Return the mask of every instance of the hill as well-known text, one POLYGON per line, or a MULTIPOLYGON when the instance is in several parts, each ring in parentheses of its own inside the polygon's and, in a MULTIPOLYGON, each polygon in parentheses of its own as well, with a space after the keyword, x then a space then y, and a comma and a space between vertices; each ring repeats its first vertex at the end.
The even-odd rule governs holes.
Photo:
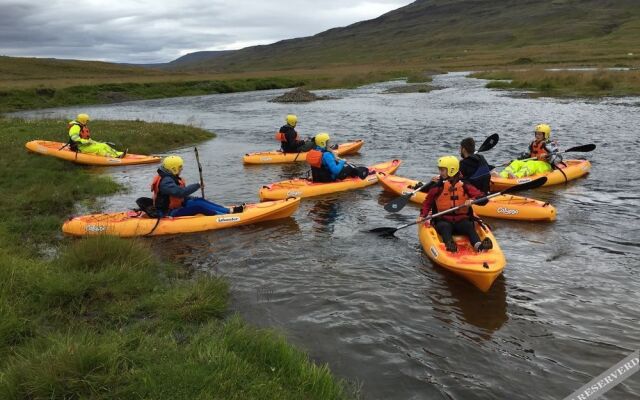
POLYGON ((214 57, 185 62, 174 68, 182 70, 217 72, 236 72, 265 70, 317 68, 358 64, 381 65, 433 65, 447 68, 514 63, 638 63, 640 50, 640 2, 633 0, 420 0, 371 20, 356 23, 346 27, 332 29, 310 37, 285 40, 269 45, 250 47, 214 57))

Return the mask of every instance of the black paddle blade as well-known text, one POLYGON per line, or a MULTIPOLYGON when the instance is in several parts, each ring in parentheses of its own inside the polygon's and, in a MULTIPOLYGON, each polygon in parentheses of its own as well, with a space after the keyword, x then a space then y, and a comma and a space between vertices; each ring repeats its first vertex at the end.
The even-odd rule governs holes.
POLYGON ((397 230, 397 228, 391 227, 381 227, 379 228, 375 228, 370 230, 369 232, 378 234, 381 236, 393 236, 393 235, 397 230))
POLYGON ((498 143, 499 139, 499 135, 497 133, 489 136, 478 149, 477 152, 483 152, 492 149, 498 143))
POLYGON ((585 144, 587 145, 576 146, 568 149, 563 152, 590 152, 596 149, 596 145, 594 144, 585 144))
POLYGON ((388 212, 398 212, 404 208, 412 194, 413 193, 408 193, 406 194, 393 200, 384 206, 384 209, 388 212))
POLYGON ((506 194, 533 189, 544 185, 547 181, 547 177, 539 177, 537 179, 519 184, 506 189, 501 191, 502 194, 506 194))

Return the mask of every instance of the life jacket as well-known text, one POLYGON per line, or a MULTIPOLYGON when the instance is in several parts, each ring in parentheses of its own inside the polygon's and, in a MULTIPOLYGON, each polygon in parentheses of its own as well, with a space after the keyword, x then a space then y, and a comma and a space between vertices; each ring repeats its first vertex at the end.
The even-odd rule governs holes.
POLYGON ((546 145, 546 141, 542 141, 538 142, 533 140, 529 146, 530 152, 530 157, 532 158, 536 158, 539 160, 546 160, 546 156, 548 155, 548 151, 546 145))
MULTIPOLYGON (((81 139, 90 139, 90 132, 88 127, 87 126, 75 121, 70 121, 72 122, 69 122, 67 131, 68 131, 74 126, 79 126, 80 130, 79 135, 81 139)), ((68 143, 71 150, 78 152, 78 144, 69 136, 68 143)))
MULTIPOLYGON (((434 214, 438 212, 453 208, 462 205, 465 201, 470 199, 464 188, 463 181, 458 180, 453 186, 449 180, 444 180, 441 190, 439 190, 434 203, 434 209, 432 210, 434 214)), ((470 207, 463 207, 446 215, 467 215, 473 212, 470 207)))
MULTIPOLYGON (((279 130, 275 135, 275 140, 282 142, 287 142, 286 133, 279 130)), ((299 139, 297 132, 297 131, 294 130, 295 134, 294 141, 294 143, 298 141, 299 139)))
MULTIPOLYGON (((156 208, 164 213, 174 209, 182 207, 185 198, 165 195, 160 193, 159 188, 161 181, 164 178, 158 174, 154 178, 151 185, 151 190, 153 193, 153 198, 154 204, 156 208)), ((185 183, 182 178, 170 175, 179 186, 183 188, 185 187, 185 183)))
POLYGON ((312 178, 313 182, 332 182, 330 171, 322 167, 322 159, 325 151, 318 150, 314 148, 307 153, 306 161, 311 168, 312 178))

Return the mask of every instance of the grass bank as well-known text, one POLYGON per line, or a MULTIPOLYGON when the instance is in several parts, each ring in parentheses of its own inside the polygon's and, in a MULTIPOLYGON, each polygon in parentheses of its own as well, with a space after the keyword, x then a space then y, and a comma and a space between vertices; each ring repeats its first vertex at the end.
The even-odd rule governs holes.
MULTIPOLYGON (((0 142, 4 151, 0 167, 1 205, 6 212, 0 223, 0 382, 0 399, 98 398, 126 398, 183 399, 206 398, 243 399, 330 399, 346 397, 343 386, 333 378, 327 367, 312 364, 305 354, 293 348, 280 336, 272 332, 252 328, 227 312, 228 288, 224 280, 163 263, 155 257, 144 242, 105 237, 77 240, 63 239, 60 234, 60 224, 78 203, 93 202, 96 196, 113 193, 121 188, 107 177, 92 173, 92 169, 44 156, 26 153, 23 143, 33 138, 57 139, 61 121, 26 121, 14 119, 0 119, 0 142)), ((153 133, 157 140, 149 144, 149 151, 164 151, 169 144, 177 146, 208 138, 213 134, 198 129, 167 124, 136 122, 95 123, 94 130, 105 129, 113 139, 132 146, 140 136, 153 133)))
POLYGON ((173 97, 190 96, 258 90, 286 88, 305 85, 304 81, 287 78, 248 78, 246 79, 173 81, 165 82, 141 82, 105 83, 89 85, 58 87, 52 82, 39 83, 37 87, 17 89, 17 88, 0 90, 0 112, 9 112, 22 110, 48 108, 73 105, 103 104, 127 101, 173 97))
POLYGON ((546 96, 565 97, 595 97, 640 95, 640 71, 636 70, 624 71, 599 70, 587 71, 550 71, 542 69, 533 69, 529 70, 511 70, 479 72, 471 75, 471 77, 493 80, 485 86, 489 88, 529 90, 546 96))

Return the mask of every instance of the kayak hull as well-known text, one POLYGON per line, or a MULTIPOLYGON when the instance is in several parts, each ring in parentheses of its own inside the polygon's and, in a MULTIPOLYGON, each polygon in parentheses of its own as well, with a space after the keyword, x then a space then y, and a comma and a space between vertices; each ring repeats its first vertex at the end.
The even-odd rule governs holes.
POLYGON ((74 236, 86 236, 109 235, 123 237, 148 236, 154 236, 198 232, 228 228, 289 217, 299 208, 300 198, 291 198, 280 201, 251 204, 245 206, 245 210, 241 213, 210 216, 199 215, 173 218, 169 217, 160 219, 150 218, 143 214, 135 211, 106 214, 95 214, 76 217, 69 219, 63 224, 62 231, 66 234, 74 236))
POLYGON ((531 181, 543 176, 547 176, 547 182, 542 186, 548 186, 562 184, 581 177, 589 173, 591 168, 591 163, 587 160, 566 160, 564 162, 567 166, 558 170, 554 170, 548 173, 542 174, 537 174, 521 178, 506 178, 491 176, 491 191, 499 191, 523 183, 531 181))
POLYGON ((98 166, 117 166, 156 163, 161 161, 161 157, 133 154, 128 154, 123 158, 113 158, 71 151, 68 147, 63 148, 66 143, 40 140, 35 140, 24 144, 28 150, 39 154, 51 156, 79 164, 98 166))
MULTIPOLYGON (((511 220, 528 221, 555 221, 557 213, 555 207, 547 203, 537 200, 520 196, 506 195, 501 195, 490 199, 485 206, 472 205, 475 214, 482 217, 488 217, 511 220)), ((414 189, 409 189, 419 181, 393 175, 388 175, 379 177, 380 183, 386 190, 399 196, 408 193, 414 189)), ((422 192, 417 192, 410 199, 413 203, 422 204, 426 197, 426 193, 422 192)))
MULTIPOLYGON (((267 151, 265 152, 257 152, 245 154, 243 161, 244 164, 265 164, 288 163, 299 162, 306 161, 307 152, 293 153, 284 153, 280 151, 267 151)), ((340 144, 334 152, 339 156, 353 154, 357 153, 364 144, 364 140, 357 140, 357 141, 340 144)))
POLYGON ((261 201, 284 199, 288 197, 299 197, 303 198, 323 195, 338 192, 363 188, 378 183, 378 173, 393 174, 401 164, 401 160, 392 160, 390 161, 370 166, 369 169, 373 173, 363 180, 356 177, 328 183, 314 183, 307 179, 296 179, 283 181, 263 186, 260 190, 259 194, 261 201))
POLYGON ((467 238, 460 236, 453 236, 459 250, 454 253, 446 251, 445 246, 440 237, 432 226, 421 223, 418 227, 419 238, 424 251, 430 260, 440 266, 467 280, 483 292, 487 292, 497 278, 503 271, 506 264, 506 259, 494 236, 488 228, 476 223, 476 229, 481 239, 490 238, 493 243, 493 247, 490 251, 475 252, 467 238))

